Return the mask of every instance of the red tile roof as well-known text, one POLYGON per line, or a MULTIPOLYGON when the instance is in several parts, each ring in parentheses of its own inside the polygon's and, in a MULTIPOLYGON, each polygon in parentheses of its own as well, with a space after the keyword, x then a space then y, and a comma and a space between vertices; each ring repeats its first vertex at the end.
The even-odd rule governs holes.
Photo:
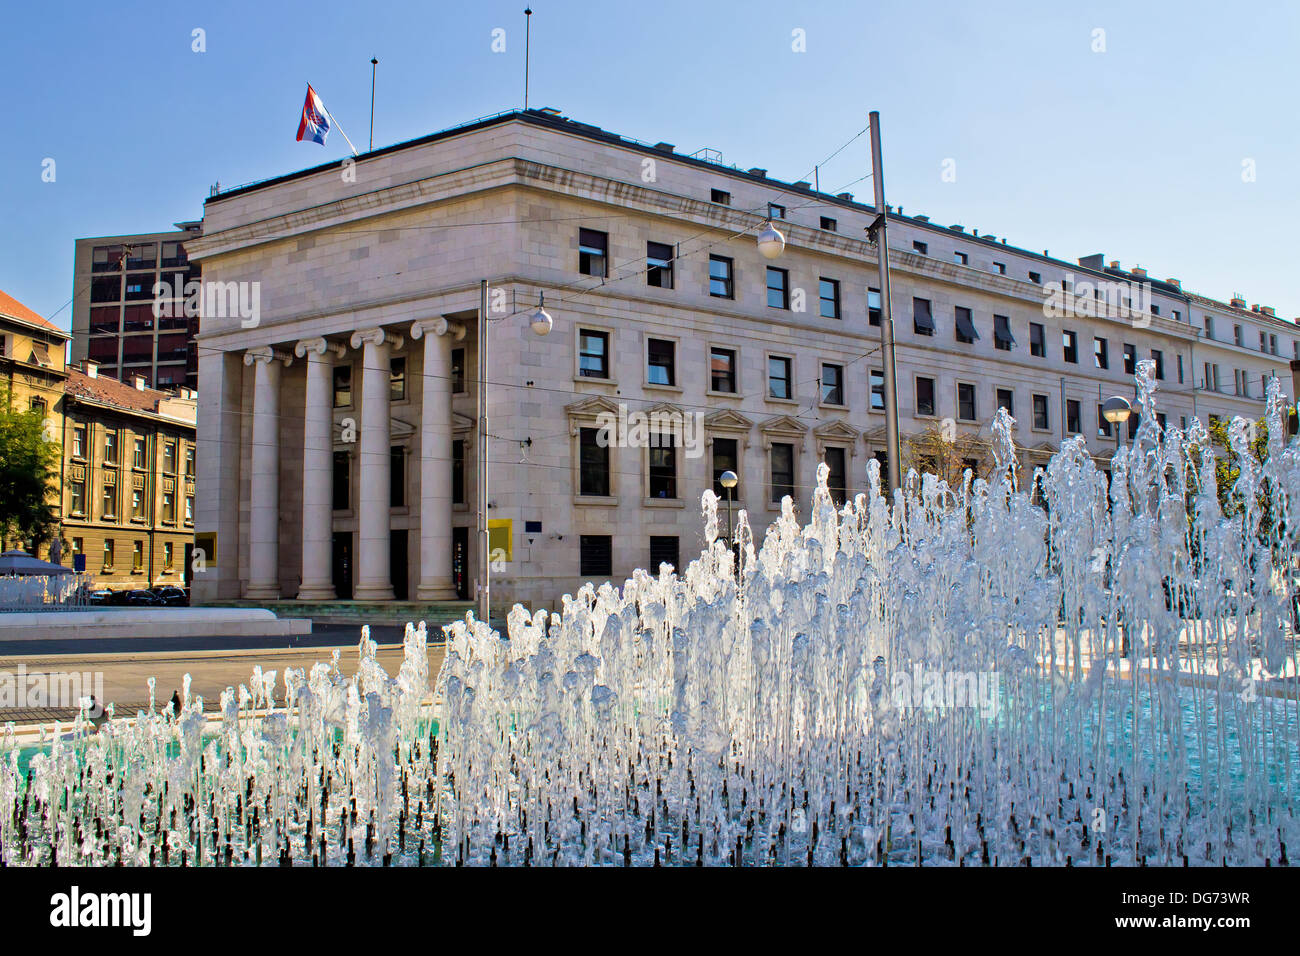
POLYGON ((69 368, 65 389, 66 394, 96 402, 126 409, 157 414, 159 400, 169 397, 167 393, 147 388, 142 390, 131 385, 106 376, 93 378, 74 368, 69 368))
POLYGON ((67 337, 68 333, 54 325, 34 311, 0 289, 0 315, 27 324, 33 325, 48 331, 55 331, 67 337))

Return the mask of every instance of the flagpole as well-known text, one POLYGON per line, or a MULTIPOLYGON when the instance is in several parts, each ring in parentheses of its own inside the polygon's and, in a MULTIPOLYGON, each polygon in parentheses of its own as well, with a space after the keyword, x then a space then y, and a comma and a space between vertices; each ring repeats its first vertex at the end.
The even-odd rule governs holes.
POLYGON ((370 139, 369 150, 373 152, 373 128, 375 97, 375 75, 377 68, 377 58, 372 58, 371 62, 372 66, 372 89, 371 104, 370 127, 370 139))
MULTIPOLYGON (((325 109, 325 113, 331 120, 333 125, 337 127, 340 133, 348 144, 352 151, 354 156, 360 155, 357 150, 346 133, 331 112, 325 109)), ((322 108, 325 108, 322 101, 322 108)))

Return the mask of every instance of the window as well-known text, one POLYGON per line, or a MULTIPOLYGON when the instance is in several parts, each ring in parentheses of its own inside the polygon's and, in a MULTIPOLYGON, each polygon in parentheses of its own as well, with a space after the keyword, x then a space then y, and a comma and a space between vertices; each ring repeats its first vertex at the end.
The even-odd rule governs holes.
POLYGON ((579 371, 581 377, 609 378, 608 349, 609 333, 584 329, 579 331, 579 371))
POLYGON ((771 356, 768 360, 769 398, 788 400, 793 398, 791 377, 792 373, 792 360, 787 357, 777 357, 771 356))
POLYGON ((81 537, 73 537, 71 540, 71 553, 74 558, 84 553, 84 539, 81 537))
POLYGON ((143 492, 138 489, 132 489, 131 515, 133 520, 142 520, 145 518, 143 492))
POLYGON ((1204 318, 1204 331, 1206 338, 1212 340, 1215 338, 1214 331, 1214 321, 1213 317, 1206 315, 1204 318))
POLYGON ((784 220, 786 216, 786 207, 779 204, 769 202, 768 207, 768 219, 780 219, 784 220))
POLYGON ((1141 417, 1139 413, 1135 410, 1127 420, 1128 426, 1128 437, 1130 440, 1135 437, 1140 425, 1141 417))
POLYGON ((406 460, 405 449, 401 446, 390 446, 390 507, 403 507, 406 503, 406 460))
POLYGON ((1184 370, 1183 355, 1179 352, 1176 356, 1177 374, 1178 384, 1184 384, 1184 370))
POLYGON ((1207 362, 1204 366, 1204 375, 1203 388, 1208 390, 1219 391, 1219 385, 1218 364, 1207 362))
POLYGON ((40 417, 44 418, 47 409, 47 403, 44 399, 37 397, 31 398, 31 410, 37 412, 40 417))
POLYGON ((1035 357, 1045 357, 1045 329, 1043 324, 1031 322, 1029 326, 1030 330, 1030 343, 1031 355, 1035 357))
POLYGON ((1076 400, 1066 400, 1066 429, 1069 434, 1082 434, 1081 413, 1081 409, 1080 402, 1076 400))
POLYGON ((186 448, 186 458, 185 475, 193 477, 195 474, 195 445, 188 445, 186 448))
POLYGON ((1033 418, 1033 428, 1040 430, 1048 430, 1050 426, 1049 404, 1048 397, 1042 394, 1034 394, 1032 398, 1033 418))
POLYGON ((887 498, 889 491, 889 479, 888 456, 887 452, 881 451, 877 451, 872 454, 879 466, 880 493, 887 498))
POLYGON ((954 259, 957 264, 966 265, 968 264, 968 255, 965 253, 957 250, 954 254, 954 259))
POLYGON ((176 445, 175 441, 165 441, 163 455, 163 472, 166 474, 175 474, 176 470, 176 445))
POLYGON ((174 492, 164 491, 162 497, 162 521, 166 524, 175 524, 175 509, 174 492))
POLYGON ((84 458, 86 445, 86 425, 73 425, 72 456, 76 458, 84 458))
POLYGON ((579 433, 579 495, 586 496, 607 497, 610 493, 610 457, 608 444, 603 446, 599 442, 600 428, 580 428, 579 433))
POLYGON ((580 535, 580 575, 585 576, 608 576, 612 574, 612 540, 610 535, 580 535))
POLYGON ((333 459, 332 498, 334 510, 347 510, 350 506, 350 469, 349 456, 347 452, 333 452, 333 459))
POLYGON ((773 443, 770 450, 771 472, 771 493, 770 500, 774 503, 780 503, 784 496, 794 497, 794 445, 786 443, 773 443))
POLYGON ((772 267, 768 267, 766 271, 767 279, 767 303, 770 308, 789 309, 788 292, 788 270, 772 267))
POLYGON ((821 403, 829 405, 844 405, 843 384, 843 367, 835 364, 823 363, 821 374, 821 403))
POLYGON ((139 572, 143 571, 144 565, 144 541, 136 539, 133 543, 133 555, 132 568, 134 572, 139 572))
POLYGON ((958 306, 955 310, 955 337, 958 342, 970 344, 978 339, 979 335, 972 321, 972 313, 970 309, 958 306))
POLYGON ((869 287, 867 296, 869 324, 873 326, 879 326, 881 321, 881 298, 879 289, 869 287))
POLYGON ((1006 273, 1006 265, 1003 263, 994 261, 993 265, 995 270, 998 274, 1005 275, 1006 273))
POLYGON ((1101 369, 1108 369, 1109 365, 1108 352, 1108 344, 1107 339, 1100 337, 1094 337, 1094 363, 1096 368, 1101 369))
POLYGON ((117 500, 116 487, 116 483, 111 483, 106 480, 103 486, 101 516, 105 519, 116 519, 116 506, 117 500))
POLYGON ((885 406, 884 399, 884 383, 883 370, 872 369, 869 373, 870 399, 870 408, 874 411, 883 411, 885 406))
POLYGON ((840 319, 840 286, 839 281, 834 279, 820 278, 819 283, 820 315, 825 318, 840 319))
POLYGON ((913 241, 912 245, 914 252, 915 252, 921 255, 928 255, 928 244, 922 241, 913 241))
POLYGON ((711 202, 723 205, 731 206, 731 194, 726 191, 718 189, 711 189, 711 202))
POLYGON ((347 407, 352 404, 351 375, 351 365, 346 365, 334 366, 332 373, 333 377, 333 404, 335 408, 347 407))
POLYGON ((841 447, 829 447, 825 449, 824 461, 829 470, 827 483, 830 494, 837 507, 842 507, 847 497, 847 478, 845 449, 841 447))
POLYGON ((677 458, 674 435, 659 433, 651 435, 651 446, 648 450, 649 464, 649 496, 654 499, 677 499, 677 458))
POLYGON ((1269 338, 1269 353, 1273 355, 1278 355, 1278 342, 1276 334, 1270 333, 1269 338))
POLYGON ((75 515, 83 515, 85 507, 85 479, 70 481, 70 512, 75 515))
POLYGON ((670 340, 665 340, 650 338, 648 342, 648 358, 647 383, 652 385, 675 386, 675 343, 670 340))
POLYGON ((715 256, 709 257, 710 296, 734 300, 733 260, 727 257, 715 256))
POLYGON ((451 352, 451 367, 450 384, 452 393, 466 393, 465 364, 465 356, 466 352, 464 348, 454 348, 451 352))
POLYGON ((678 536, 650 536, 650 572, 657 574, 661 565, 666 564, 670 566, 675 570, 680 570, 679 540, 678 536))
POLYGON ((964 421, 976 421, 976 394, 975 385, 970 383, 957 383, 957 397, 958 419, 964 421))
POLYGON ((916 380, 916 416, 935 416, 935 382, 933 378, 918 376, 916 380))
POLYGON ((935 328, 932 316, 930 300, 919 298, 913 298, 914 318, 914 330, 916 334, 930 336, 934 334, 935 328))
POLYGON ((995 394, 997 407, 1006 410, 1008 414, 1014 416, 1014 391, 1011 389, 1001 388, 997 388, 995 394))
POLYGON ((109 430, 105 432, 104 449, 104 462, 107 464, 118 464, 118 455, 117 432, 113 430, 109 430))
POLYGON ((113 539, 104 539, 103 554, 103 570, 110 571, 114 568, 115 544, 113 539))
POLYGON ((1125 374, 1134 374, 1136 367, 1136 350, 1134 346, 1126 343, 1123 347, 1124 361, 1124 370, 1125 374))
POLYGON ((1002 315, 994 315, 994 325, 995 347, 1000 350, 1009 351, 1013 349, 1016 343, 1009 326, 1009 317, 1002 315))
POLYGON ((647 242, 647 268, 646 277, 648 286, 669 289, 673 289, 673 247, 669 244, 654 242, 647 242))
POLYGON ((729 349, 714 347, 710 349, 710 389, 715 392, 735 393, 737 389, 736 372, 736 351, 729 349))
POLYGON ((1069 364, 1078 364, 1078 356, 1077 333, 1070 330, 1063 330, 1062 334, 1063 352, 1064 361, 1069 364))
POLYGON ((608 233, 583 228, 579 230, 579 270, 581 274, 599 277, 607 277, 608 233))
POLYGON ((1234 324, 1234 342, 1237 346, 1244 347, 1244 336, 1243 327, 1239 324, 1234 324))
POLYGON ((1030 281, 1036 284, 1041 284, 1041 277, 1040 273, 1031 271, 1027 274, 1030 281))
MULTIPOLYGON (((728 491, 721 485, 720 478, 723 473, 729 470, 739 475, 738 439, 734 439, 714 437, 712 444, 713 466, 713 490, 723 502, 728 500, 728 491)), ((739 500, 741 495, 739 482, 730 492, 732 501, 739 500)))
POLYGON ((174 547, 173 542, 168 541, 163 543, 163 571, 174 571, 174 547))
POLYGON ((1155 364, 1155 378, 1159 380, 1164 380, 1163 351, 1152 348, 1150 355, 1155 364))
POLYGON ((1112 434, 1112 428, 1111 423, 1104 417, 1104 406, 1099 403, 1097 407, 1097 420, 1098 424, 1097 433, 1099 438, 1109 438, 1112 434))
POLYGON ((454 439, 452 443, 452 504, 465 504, 465 441, 461 439, 454 439))
POLYGON ((833 218, 822 216, 820 219, 820 228, 826 231, 837 232, 837 221, 833 218))
POLYGON ((403 401, 406 397, 406 357, 397 357, 390 360, 390 401, 403 401))
POLYGON ((1259 333, 1260 347, 1261 352, 1267 352, 1267 335, 1262 329, 1259 333))
POLYGON ((118 302, 121 298, 121 288, 122 280, 119 275, 92 278, 91 289, 91 303, 118 302))
POLYGON ((194 518, 194 495, 187 495, 185 499, 185 511, 184 520, 187 525, 192 525, 194 518))

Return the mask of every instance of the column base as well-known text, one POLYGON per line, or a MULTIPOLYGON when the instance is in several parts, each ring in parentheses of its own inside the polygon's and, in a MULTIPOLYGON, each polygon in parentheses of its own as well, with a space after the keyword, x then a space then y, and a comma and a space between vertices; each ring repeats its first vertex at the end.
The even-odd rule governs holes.
POLYGON ((269 601, 280 600, 281 596, 278 586, 268 585, 250 585, 245 589, 244 598, 251 600, 265 600, 269 601))
POLYGON ((429 582, 422 582, 417 586, 416 593, 417 600, 435 602, 459 600, 456 589, 450 578, 440 580, 436 579, 429 582))
POLYGON ((299 601, 332 601, 337 600, 336 590, 331 582, 323 583, 305 583, 301 585, 295 599, 299 601))
POLYGON ((353 601, 395 601, 395 595, 391 585, 367 585, 363 584, 357 586, 354 592, 353 601))

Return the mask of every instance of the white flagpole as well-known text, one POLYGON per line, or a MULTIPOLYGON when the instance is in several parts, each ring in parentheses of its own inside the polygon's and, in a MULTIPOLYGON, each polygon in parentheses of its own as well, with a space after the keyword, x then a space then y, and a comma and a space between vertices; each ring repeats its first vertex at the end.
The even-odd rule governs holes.
MULTIPOLYGON (((332 122, 338 129, 340 133, 348 144, 355 156, 359 155, 357 150, 348 137, 337 120, 326 107, 325 112, 332 122)), ((324 108, 323 100, 322 107, 324 108)))

